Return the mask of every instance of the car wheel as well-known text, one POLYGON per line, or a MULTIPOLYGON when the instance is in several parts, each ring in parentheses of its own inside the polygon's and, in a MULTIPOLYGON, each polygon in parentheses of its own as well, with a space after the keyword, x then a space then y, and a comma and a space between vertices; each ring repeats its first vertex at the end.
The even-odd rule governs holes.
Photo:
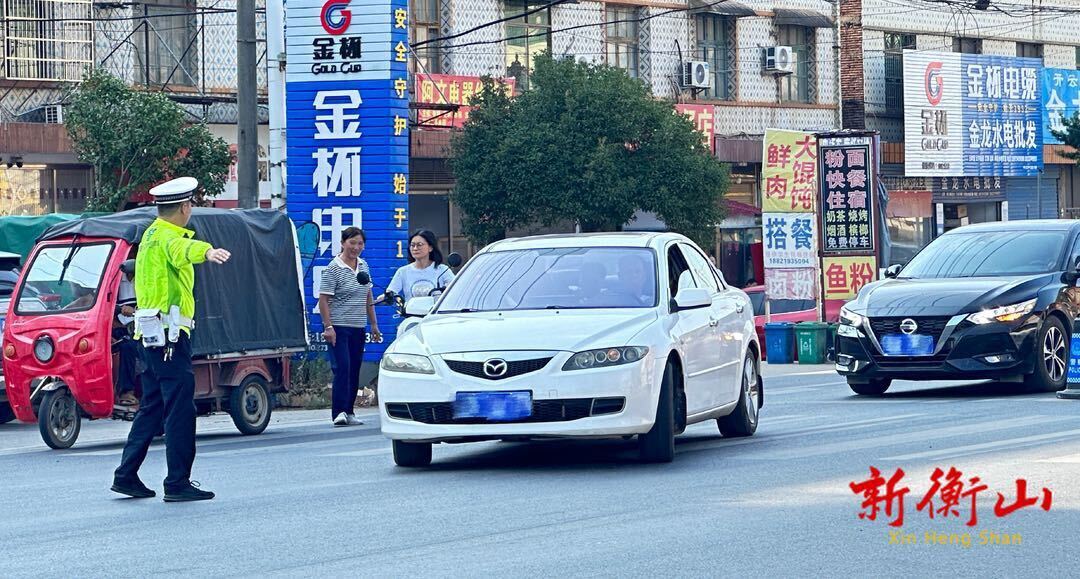
POLYGON ((663 463, 672 461, 675 453, 674 444, 675 429, 674 408, 674 392, 675 370, 673 365, 669 363, 665 368, 659 399, 657 404, 656 417, 654 424, 649 432, 638 436, 639 456, 642 461, 663 463))
POLYGON ((38 414, 39 431, 45 443, 52 449, 66 449, 71 447, 78 438, 81 428, 81 419, 77 402, 66 388, 47 392, 43 395, 38 414))
POLYGON ((871 380, 868 382, 857 382, 849 379, 848 384, 851 390, 857 394, 862 395, 873 396, 880 395, 886 392, 891 385, 891 380, 887 379, 871 380))
POLYGON ((756 364, 752 355, 748 355, 744 361, 739 404, 731 414, 716 419, 720 433, 725 437, 744 437, 753 435, 757 428, 759 416, 759 384, 756 364))
POLYGON ((242 382, 240 386, 232 390, 229 401, 230 415, 238 431, 245 435, 254 435, 261 434, 267 427, 270 421, 272 410, 271 398, 266 383, 260 376, 250 376, 242 382))
POLYGON ((1048 317, 1036 335, 1035 352, 1036 363, 1033 373, 1025 377, 1025 385, 1029 390, 1043 392, 1051 392, 1059 390, 1065 387, 1068 373, 1070 338, 1060 320, 1055 317, 1048 317))
POLYGON ((7 402, 0 402, 0 424, 4 424, 12 421, 16 418, 10 406, 7 402))
POLYGON ((424 467, 429 466, 432 460, 432 443, 418 443, 393 440, 392 445, 395 464, 400 467, 424 467))

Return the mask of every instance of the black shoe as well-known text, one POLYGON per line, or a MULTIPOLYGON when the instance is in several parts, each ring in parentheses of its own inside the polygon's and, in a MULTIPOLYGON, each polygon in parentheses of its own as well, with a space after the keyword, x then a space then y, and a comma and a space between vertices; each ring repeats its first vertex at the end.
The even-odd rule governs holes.
POLYGON ((155 492, 147 487, 137 479, 133 481, 122 481, 114 479, 114 482, 110 490, 114 492, 134 498, 151 498, 156 496, 155 492))
POLYGON ((178 490, 165 490, 164 502, 185 502, 209 500, 215 498, 215 493, 201 490, 197 487, 198 483, 194 481, 186 487, 178 490))

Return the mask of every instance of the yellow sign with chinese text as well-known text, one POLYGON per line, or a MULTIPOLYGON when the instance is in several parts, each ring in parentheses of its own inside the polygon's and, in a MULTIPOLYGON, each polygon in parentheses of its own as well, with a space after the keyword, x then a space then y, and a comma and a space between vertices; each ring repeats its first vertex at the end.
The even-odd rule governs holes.
POLYGON ((824 280, 824 292, 826 300, 842 299, 846 300, 854 298, 860 289, 876 279, 877 266, 876 257, 872 256, 856 256, 854 257, 825 257, 822 261, 822 269, 824 280))
POLYGON ((763 213, 815 213, 815 199, 817 195, 817 144, 814 135, 806 132, 767 129, 764 140, 761 184, 763 213))

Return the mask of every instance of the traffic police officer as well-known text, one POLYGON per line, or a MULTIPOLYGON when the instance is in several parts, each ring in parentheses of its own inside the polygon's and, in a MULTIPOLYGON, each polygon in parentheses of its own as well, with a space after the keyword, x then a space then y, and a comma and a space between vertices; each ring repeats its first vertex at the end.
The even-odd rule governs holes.
POLYGON ((136 498, 151 498, 156 494, 141 482, 138 472, 153 439, 164 427, 168 473, 164 483, 164 501, 172 502, 214 499, 214 493, 201 490, 191 483, 190 474, 195 455, 196 410, 194 403, 194 376, 192 366, 191 334, 195 310, 193 265, 207 262, 223 264, 230 258, 229 252, 193 238, 194 232, 186 228, 192 213, 192 196, 199 183, 195 178, 183 177, 159 185, 150 190, 158 209, 158 217, 143 233, 136 261, 135 284, 138 306, 136 314, 136 338, 144 341, 149 369, 144 377, 142 401, 131 428, 120 466, 115 470, 112 491, 136 498))

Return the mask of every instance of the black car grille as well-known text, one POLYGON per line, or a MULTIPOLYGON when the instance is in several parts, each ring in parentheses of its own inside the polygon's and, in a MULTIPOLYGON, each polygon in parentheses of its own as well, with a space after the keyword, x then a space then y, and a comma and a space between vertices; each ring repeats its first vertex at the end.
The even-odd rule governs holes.
POLYGON ((424 402, 387 404, 388 414, 394 418, 409 419, 426 424, 463 424, 565 422, 592 416, 621 412, 625 400, 621 398, 578 398, 567 399, 533 400, 531 416, 521 419, 509 421, 490 421, 484 418, 453 418, 453 402, 424 402))
POLYGON ((949 321, 949 318, 935 317, 891 317, 889 318, 871 318, 870 325, 875 335, 879 340, 886 335, 903 333, 900 327, 903 321, 909 319, 915 321, 918 327, 915 334, 932 336, 937 343, 949 321))
POLYGON ((476 362, 444 360, 451 370, 457 373, 490 380, 500 380, 522 375, 543 369, 552 357, 507 362, 507 372, 501 376, 493 377, 484 374, 484 362, 476 362))

